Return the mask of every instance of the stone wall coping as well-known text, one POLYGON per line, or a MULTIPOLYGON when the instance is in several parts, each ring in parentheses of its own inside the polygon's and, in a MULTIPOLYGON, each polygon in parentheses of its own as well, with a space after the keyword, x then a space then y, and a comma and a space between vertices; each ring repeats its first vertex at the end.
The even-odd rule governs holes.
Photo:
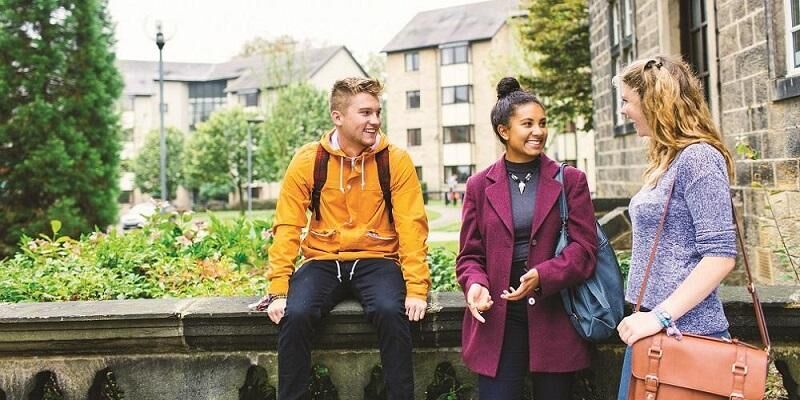
MULTIPOLYGON (((92 301, 0 304, 0 356, 19 355, 151 353, 206 351, 272 351, 276 349, 278 329, 264 313, 250 311, 246 306, 259 298, 253 297, 92 301)), ((464 313, 464 301, 461 292, 431 294, 431 309, 424 321, 412 325, 415 347, 422 348, 455 347, 460 346, 461 324, 464 313)), ((359 349, 376 346, 375 330, 364 318, 360 305, 351 299, 335 307, 319 334, 315 347, 333 349, 359 349)), ((759 287, 759 292, 773 341, 800 339, 800 286, 759 287)), ((733 335, 749 341, 757 341, 758 335, 748 293, 743 287, 723 287, 719 293, 723 299, 733 335)), ((618 343, 618 338, 611 338, 607 343, 618 343)))

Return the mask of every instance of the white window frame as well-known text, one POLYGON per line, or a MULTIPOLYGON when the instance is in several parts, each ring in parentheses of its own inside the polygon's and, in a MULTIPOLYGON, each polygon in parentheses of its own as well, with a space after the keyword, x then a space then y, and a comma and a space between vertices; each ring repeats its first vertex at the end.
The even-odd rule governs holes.
MULTIPOLYGON (((794 60, 795 58, 793 44, 794 39, 792 35, 796 32, 800 32, 800 25, 792 27, 792 3, 797 0, 785 0, 785 15, 786 37, 786 58, 787 76, 795 76, 800 75, 800 66, 794 66, 794 60)), ((800 47, 800 43, 797 43, 798 47, 800 47)))

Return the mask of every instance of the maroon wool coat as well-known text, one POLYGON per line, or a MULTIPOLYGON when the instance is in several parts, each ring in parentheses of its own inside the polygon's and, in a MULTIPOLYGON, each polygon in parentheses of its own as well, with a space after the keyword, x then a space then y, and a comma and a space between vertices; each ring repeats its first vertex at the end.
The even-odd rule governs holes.
MULTIPOLYGON (((528 307, 529 341, 529 370, 533 372, 570 372, 589 367, 589 344, 578 335, 565 313, 559 294, 560 289, 574 286, 584 281, 595 271, 597 241, 594 212, 585 174, 576 168, 565 168, 566 191, 569 210, 568 231, 571 241, 559 257, 553 257, 560 229, 560 216, 557 201, 561 188, 559 182, 554 179, 560 166, 542 153, 527 265, 538 270, 541 285, 534 294, 535 304, 528 307)), ((473 283, 478 283, 488 288, 494 304, 491 309, 483 314, 486 320, 485 324, 479 323, 466 309, 462 329, 462 357, 467 367, 478 374, 495 377, 498 366, 505 329, 507 302, 499 296, 509 285, 514 241, 510 190, 503 156, 498 161, 468 180, 463 206, 459 253, 456 268, 458 281, 465 293, 473 283)))

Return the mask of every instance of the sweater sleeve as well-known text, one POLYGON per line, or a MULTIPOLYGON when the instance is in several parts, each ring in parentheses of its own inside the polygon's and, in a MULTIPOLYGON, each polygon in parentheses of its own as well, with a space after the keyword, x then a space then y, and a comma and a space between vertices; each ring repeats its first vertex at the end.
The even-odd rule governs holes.
POLYGON ((687 147, 681 154, 678 172, 678 189, 682 191, 686 203, 694 226, 696 251, 702 256, 711 256, 735 258, 737 253, 736 242, 736 234, 734 226, 729 182, 724 156, 712 146, 707 144, 695 144, 687 147))

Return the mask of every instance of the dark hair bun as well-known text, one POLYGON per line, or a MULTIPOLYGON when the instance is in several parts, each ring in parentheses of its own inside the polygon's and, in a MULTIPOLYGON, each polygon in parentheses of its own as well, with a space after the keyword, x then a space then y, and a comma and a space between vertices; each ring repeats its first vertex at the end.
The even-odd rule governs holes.
POLYGON ((499 99, 503 98, 516 91, 522 90, 519 82, 515 78, 511 77, 503 77, 499 82, 496 87, 498 100, 499 99))

